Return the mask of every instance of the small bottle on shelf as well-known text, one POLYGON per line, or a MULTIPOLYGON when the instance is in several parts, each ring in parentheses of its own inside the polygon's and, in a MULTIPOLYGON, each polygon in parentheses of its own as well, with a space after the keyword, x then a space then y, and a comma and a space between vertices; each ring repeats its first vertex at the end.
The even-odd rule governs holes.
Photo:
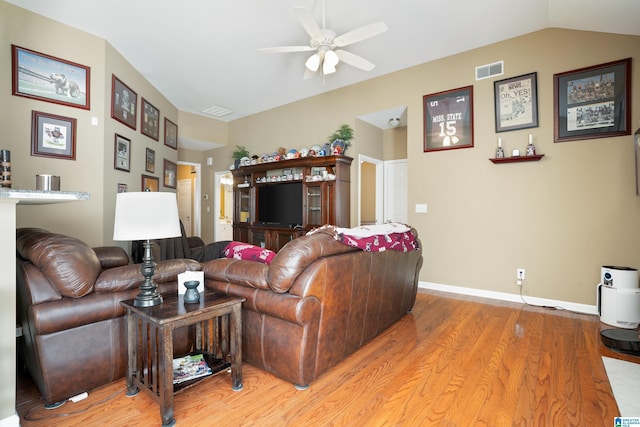
POLYGON ((536 151, 535 147, 533 143, 532 135, 530 133, 529 135, 529 139, 528 144, 526 148, 526 155, 529 156, 534 156, 536 155, 536 151))
POLYGON ((495 157, 498 158, 504 158, 504 151, 502 147, 502 143, 501 138, 498 138, 498 148, 497 146, 495 157))

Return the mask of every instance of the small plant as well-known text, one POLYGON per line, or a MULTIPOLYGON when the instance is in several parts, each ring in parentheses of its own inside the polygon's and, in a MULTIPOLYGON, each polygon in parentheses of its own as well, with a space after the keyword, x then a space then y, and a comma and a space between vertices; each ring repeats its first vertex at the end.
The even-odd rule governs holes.
POLYGON ((352 138, 354 137, 354 130, 347 124, 343 124, 340 128, 335 131, 329 138, 329 142, 331 143, 336 140, 340 140, 344 141, 345 150, 350 147, 352 138))
POLYGON ((237 145, 236 144, 236 149, 233 151, 232 156, 233 159, 238 160, 242 159, 244 157, 249 157, 250 153, 249 152, 246 148, 245 146, 237 145))

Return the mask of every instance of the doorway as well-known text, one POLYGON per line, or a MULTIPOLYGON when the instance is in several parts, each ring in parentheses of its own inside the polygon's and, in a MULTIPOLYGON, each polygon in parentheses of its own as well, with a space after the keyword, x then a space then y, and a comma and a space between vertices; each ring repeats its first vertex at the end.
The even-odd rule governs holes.
POLYGON ((229 171, 215 172, 214 184, 216 191, 214 191, 215 196, 214 201, 214 241, 233 240, 233 230, 232 226, 233 216, 233 179, 232 175, 229 171))
MULTIPOLYGON (((192 224, 188 229, 185 223, 185 229, 187 236, 201 236, 201 230, 200 198, 201 190, 201 165, 198 163, 184 162, 178 161, 178 185, 176 193, 179 203, 179 209, 181 203, 186 204, 188 203, 191 209, 191 214, 189 220, 192 224), (180 184, 180 181, 189 181, 190 187, 190 194, 186 196, 186 183, 180 184)), ((183 219, 181 215, 181 220, 183 219)))

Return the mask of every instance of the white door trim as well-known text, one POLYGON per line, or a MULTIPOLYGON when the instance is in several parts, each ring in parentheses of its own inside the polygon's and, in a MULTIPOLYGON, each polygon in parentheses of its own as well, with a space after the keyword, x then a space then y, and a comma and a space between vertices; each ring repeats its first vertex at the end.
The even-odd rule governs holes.
POLYGON ((383 166, 384 162, 382 160, 360 154, 358 156, 358 178, 357 201, 357 216, 358 226, 361 226, 361 194, 362 188, 361 184, 362 176, 362 170, 361 166, 362 162, 368 162, 376 165, 376 196, 375 219, 377 223, 382 221, 384 213, 384 183, 383 166))
POLYGON ((180 165, 185 165, 195 167, 196 174, 194 187, 193 198, 193 207, 192 218, 194 234, 196 236, 201 236, 201 165, 198 163, 180 161, 176 162, 180 165))

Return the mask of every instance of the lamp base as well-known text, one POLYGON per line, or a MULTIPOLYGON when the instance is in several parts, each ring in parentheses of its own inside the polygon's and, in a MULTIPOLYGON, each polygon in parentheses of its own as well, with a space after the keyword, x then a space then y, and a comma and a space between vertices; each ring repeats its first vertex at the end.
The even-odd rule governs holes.
POLYGON ((155 271, 155 264, 152 257, 151 244, 150 240, 146 240, 143 244, 144 249, 143 262, 141 265, 141 273, 145 280, 139 287, 140 291, 134 300, 134 307, 149 307, 162 304, 163 299, 157 288, 157 284, 153 282, 152 277, 155 271))
POLYGON ((143 295, 140 293, 135 297, 133 306, 138 307, 149 307, 158 305, 162 304, 163 300, 162 296, 160 294, 156 293, 152 295, 143 295))

